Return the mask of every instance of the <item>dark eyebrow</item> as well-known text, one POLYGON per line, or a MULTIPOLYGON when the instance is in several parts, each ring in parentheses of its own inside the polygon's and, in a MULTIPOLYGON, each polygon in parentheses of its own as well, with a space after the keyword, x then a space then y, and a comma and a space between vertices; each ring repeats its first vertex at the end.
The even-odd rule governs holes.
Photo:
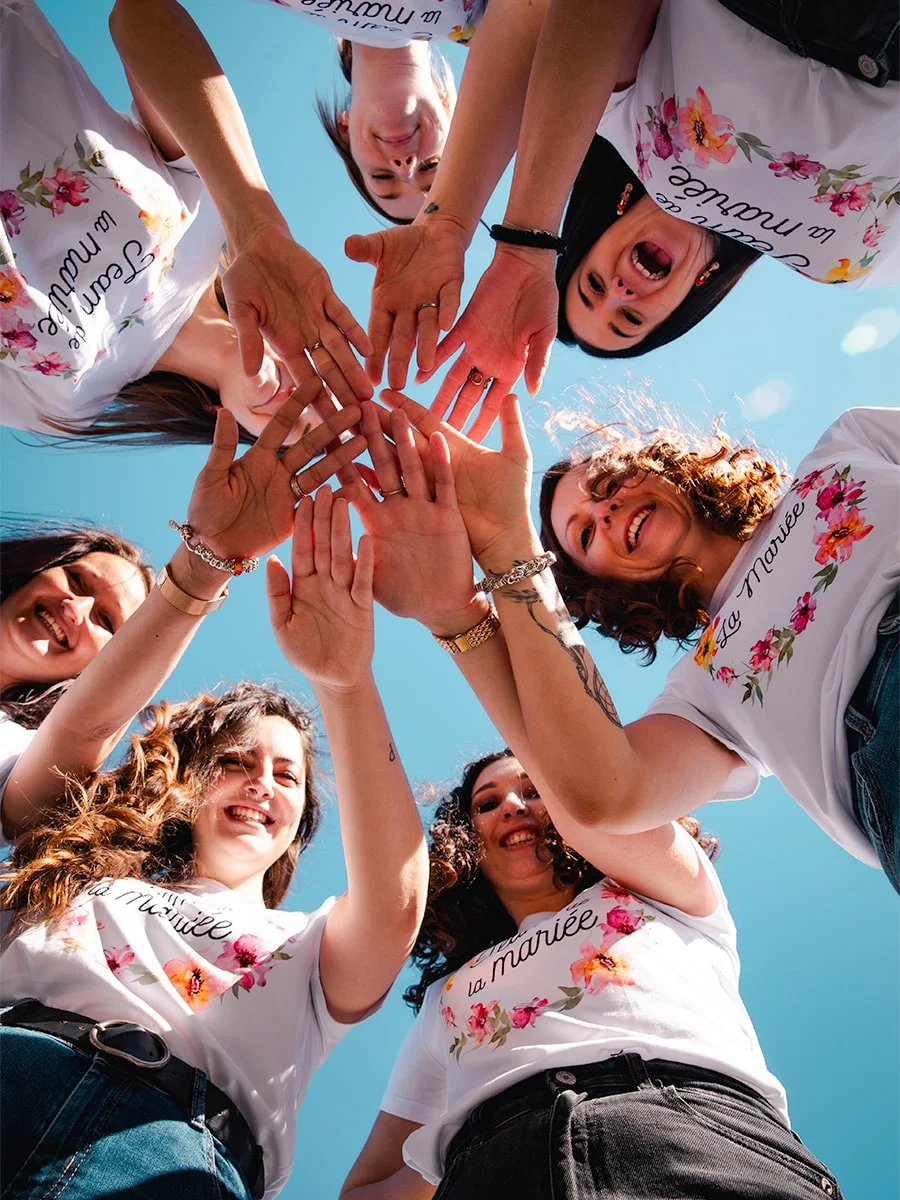
POLYGON ((609 323, 608 327, 613 333, 621 338, 628 340, 633 340, 636 338, 641 336, 641 334, 630 335, 625 333, 612 323, 609 323))
POLYGON ((383 194, 376 191, 372 187, 371 193, 375 198, 381 201, 392 201, 400 198, 400 192, 394 192, 383 194))
POLYGON ((474 800, 475 796, 486 790, 492 789, 498 786, 492 781, 491 781, 482 785, 473 792, 471 799, 474 800))

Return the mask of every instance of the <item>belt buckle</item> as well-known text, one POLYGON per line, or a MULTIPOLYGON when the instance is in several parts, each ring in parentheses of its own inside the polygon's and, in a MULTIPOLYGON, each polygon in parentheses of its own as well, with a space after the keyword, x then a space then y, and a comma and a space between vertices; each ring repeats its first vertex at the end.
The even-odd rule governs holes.
POLYGON ((161 1036, 135 1023, 119 1020, 107 1020, 95 1023, 89 1032, 88 1038, 91 1045, 103 1053, 126 1061, 136 1066, 151 1070, 159 1070, 167 1064, 171 1057, 168 1047, 161 1036), (115 1032, 139 1032, 148 1035, 161 1049, 161 1057, 155 1061, 143 1059, 107 1043, 103 1039, 102 1034, 115 1032))

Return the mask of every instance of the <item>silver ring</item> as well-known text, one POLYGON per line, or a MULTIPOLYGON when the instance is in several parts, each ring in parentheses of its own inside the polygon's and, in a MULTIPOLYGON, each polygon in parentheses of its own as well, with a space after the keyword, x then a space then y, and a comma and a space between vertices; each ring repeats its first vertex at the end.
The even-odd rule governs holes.
POLYGON ((385 499, 391 496, 402 494, 406 495, 406 489, 402 485, 400 488, 392 490, 386 491, 380 488, 379 489, 381 496, 385 499))
POLYGON ((417 306, 417 311, 420 311, 426 308, 439 308, 440 306, 439 302, 425 302, 417 306))
POLYGON ((291 490, 299 502, 308 497, 308 493, 305 492, 299 484, 298 479, 299 472, 291 476, 290 483, 291 490))

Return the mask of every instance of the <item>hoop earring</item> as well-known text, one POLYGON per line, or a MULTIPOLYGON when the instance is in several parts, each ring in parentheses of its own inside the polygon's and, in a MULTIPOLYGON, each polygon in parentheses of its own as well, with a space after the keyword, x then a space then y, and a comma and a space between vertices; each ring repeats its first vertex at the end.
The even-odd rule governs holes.
POLYGON ((707 281, 713 272, 719 269, 720 265, 715 259, 696 277, 694 287, 702 287, 707 281))
POLYGON ((633 186, 630 182, 625 185, 616 208, 617 217, 621 217, 629 204, 630 196, 633 190, 633 186))

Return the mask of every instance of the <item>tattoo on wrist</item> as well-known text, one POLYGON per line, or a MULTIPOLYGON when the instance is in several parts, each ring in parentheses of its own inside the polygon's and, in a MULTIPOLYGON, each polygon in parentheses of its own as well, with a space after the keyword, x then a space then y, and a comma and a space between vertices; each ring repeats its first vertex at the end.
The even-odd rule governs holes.
POLYGON ((572 661, 587 696, 599 706, 608 720, 620 729, 622 724, 607 688, 585 645, 580 639, 561 596, 557 591, 554 611, 559 628, 549 628, 540 621, 535 610, 543 601, 538 589, 532 588, 515 589, 508 588, 503 591, 504 596, 516 603, 525 605, 530 617, 540 629, 552 637, 563 649, 572 661))
POLYGON ((392 741, 389 744, 389 762, 394 762, 397 757, 392 741))
POLYGON ((435 212, 439 211, 439 204, 432 202, 430 202, 423 211, 423 215, 428 215, 435 212))

